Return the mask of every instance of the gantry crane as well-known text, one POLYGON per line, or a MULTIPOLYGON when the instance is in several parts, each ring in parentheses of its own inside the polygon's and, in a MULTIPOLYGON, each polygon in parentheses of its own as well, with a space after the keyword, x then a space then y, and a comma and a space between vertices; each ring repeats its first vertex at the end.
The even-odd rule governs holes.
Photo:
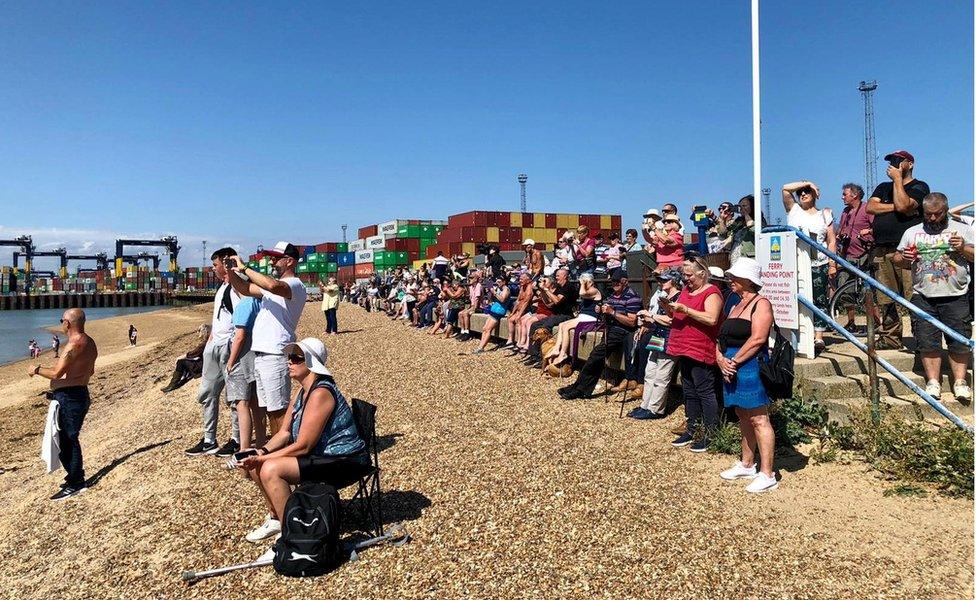
POLYGON ((180 247, 176 236, 167 236, 157 240, 138 240, 120 239, 116 241, 115 275, 116 279, 122 277, 125 246, 153 246, 164 247, 169 255, 169 270, 174 273, 178 271, 177 260, 180 247))
MULTIPOLYGON (((31 265, 34 246, 33 245, 31 236, 25 235, 11 240, 0 240, 0 246, 13 246, 21 248, 26 258, 25 265, 25 271, 26 275, 24 283, 24 292, 29 295, 31 284, 29 275, 31 270, 31 265)), ((18 271, 15 266, 14 275, 16 276, 18 271)), ((13 282, 10 289, 14 288, 13 282)))
MULTIPOLYGON (((84 255, 82 254, 66 255, 66 261, 73 261, 92 260, 96 261, 96 270, 105 270, 109 268, 107 254, 103 252, 99 252, 101 253, 84 255)), ((87 270, 91 269, 84 269, 79 267, 78 271, 87 270)))
MULTIPOLYGON (((30 255, 35 258, 40 257, 57 257, 60 259, 58 276, 63 279, 67 277, 67 251, 62 247, 47 251, 39 251, 32 247, 30 255)), ((21 255, 26 255, 16 250, 13 254, 13 268, 18 270, 18 262, 21 255)))

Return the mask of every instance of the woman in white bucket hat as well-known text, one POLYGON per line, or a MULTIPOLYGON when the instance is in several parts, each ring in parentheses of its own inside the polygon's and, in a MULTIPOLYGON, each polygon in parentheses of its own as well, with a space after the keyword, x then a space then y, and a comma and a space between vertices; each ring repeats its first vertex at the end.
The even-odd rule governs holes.
POLYGON ((723 375, 724 405, 735 409, 742 435, 742 458, 720 475, 725 480, 750 479, 747 491, 756 493, 770 491, 778 486, 773 469, 773 456, 775 448, 774 432, 769 419, 768 408, 770 401, 759 375, 759 358, 767 354, 767 343, 773 322, 773 312, 770 302, 760 294, 762 283, 760 266, 753 258, 741 257, 725 273, 732 291, 741 299, 730 311, 719 331, 716 355, 717 363, 723 375), (757 449, 760 461, 758 470, 755 457, 757 449))
POLYGON ((351 409, 325 365, 328 353, 322 341, 315 338, 307 338, 287 345, 282 349, 288 361, 289 375, 302 387, 286 408, 282 428, 261 448, 251 451, 249 456, 241 457, 238 466, 246 471, 262 492, 270 513, 264 523, 246 536, 247 541, 256 542, 280 533, 280 519, 293 485, 306 481, 323 481, 341 487, 360 478, 370 467, 370 461, 365 445, 356 428, 351 409))

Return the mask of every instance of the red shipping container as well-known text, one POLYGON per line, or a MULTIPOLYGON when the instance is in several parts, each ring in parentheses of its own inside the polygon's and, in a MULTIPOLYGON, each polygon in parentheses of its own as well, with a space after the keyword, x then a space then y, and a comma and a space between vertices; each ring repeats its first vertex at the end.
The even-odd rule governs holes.
POLYGON ((378 234, 378 225, 371 225, 369 226, 359 228, 358 233, 359 239, 364 239, 367 237, 374 236, 378 234))
POLYGON ((419 225, 423 223, 419 220, 409 220, 407 221, 408 225, 419 225))
POLYGON ((329 244, 325 243, 321 243, 314 246, 315 250, 313 250, 317 253, 322 252, 328 252, 327 245, 329 244))
POLYGON ((408 238, 405 240, 405 249, 406 251, 419 254, 420 250, 420 238, 408 238))
POLYGON ((483 211, 473 211, 454 215, 448 217, 448 229, 464 227, 484 226, 486 222, 486 213, 483 211))
POLYGON ((557 227, 557 218, 556 214, 552 213, 546 213, 545 218, 545 228, 553 229, 557 227))
POLYGON ((620 215, 611 215, 611 221, 612 229, 619 232, 622 227, 622 219, 620 215))

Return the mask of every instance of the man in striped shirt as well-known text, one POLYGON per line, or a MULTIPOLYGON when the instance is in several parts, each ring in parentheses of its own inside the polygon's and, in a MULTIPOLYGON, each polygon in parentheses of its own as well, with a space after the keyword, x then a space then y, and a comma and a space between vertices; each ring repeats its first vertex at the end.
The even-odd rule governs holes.
POLYGON ((606 326, 603 342, 596 346, 583 366, 575 383, 559 389, 560 396, 567 400, 586 398, 590 396, 603 370, 606 356, 615 352, 622 352, 627 340, 637 328, 637 312, 642 309, 642 299, 629 288, 626 273, 619 272, 611 279, 612 293, 599 307, 599 312, 606 326))

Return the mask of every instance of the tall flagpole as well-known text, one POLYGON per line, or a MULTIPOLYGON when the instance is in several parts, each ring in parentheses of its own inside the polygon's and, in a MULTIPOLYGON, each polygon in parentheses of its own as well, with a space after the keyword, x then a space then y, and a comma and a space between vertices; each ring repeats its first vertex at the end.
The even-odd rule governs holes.
POLYGON ((753 119, 753 200, 755 239, 758 241, 762 226, 762 204, 759 200, 761 196, 761 151, 760 128, 760 73, 759 50, 759 0, 751 0, 752 51, 752 97, 753 119))

